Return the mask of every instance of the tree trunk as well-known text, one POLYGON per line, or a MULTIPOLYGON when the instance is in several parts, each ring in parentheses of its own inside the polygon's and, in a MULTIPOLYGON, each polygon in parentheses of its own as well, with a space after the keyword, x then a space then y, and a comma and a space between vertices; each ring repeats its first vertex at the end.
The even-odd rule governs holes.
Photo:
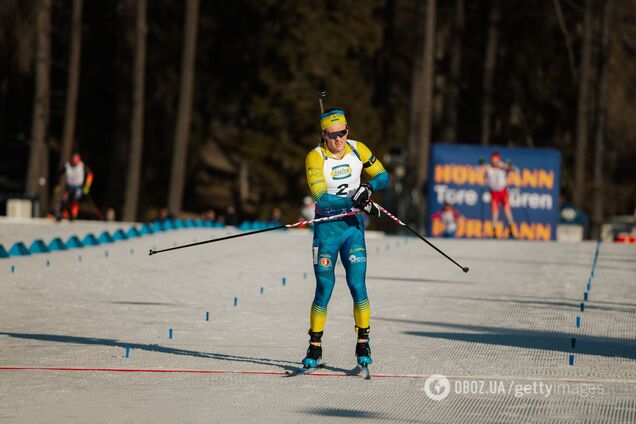
POLYGON ((50 43, 51 27, 51 0, 40 0, 37 5, 37 41, 35 71, 35 91, 32 122, 31 144, 26 189, 28 195, 38 197, 40 214, 46 213, 48 198, 47 194, 49 186, 48 181, 48 151, 45 141, 48 129, 50 110, 50 79, 51 47, 50 43))
POLYGON ((499 26, 501 15, 501 0, 492 0, 489 16, 489 24, 486 48, 484 60, 483 97, 481 136, 481 145, 489 145, 491 141, 491 130, 490 126, 493 106, 492 107, 493 88, 498 47, 499 30, 499 26))
POLYGON ((75 141, 75 133, 78 92, 80 73, 80 64, 82 17, 82 0, 73 0, 71 36, 70 44, 71 46, 68 66, 69 70, 67 85, 67 95, 62 147, 59 160, 59 168, 62 168, 65 162, 69 160, 75 141))
POLYGON ((597 89, 597 117, 596 122, 594 168, 594 190, 592 216, 591 238, 595 239, 601 236, 601 228, 603 221, 603 178, 604 144, 605 129, 607 105, 607 86, 608 68, 612 5, 612 0, 605 0, 603 14, 601 46, 599 54, 599 75, 597 89))
POLYGON ((417 216, 416 220, 418 227, 422 227, 426 207, 424 195, 425 185, 427 176, 431 134, 432 118, 432 101, 434 73, 435 26, 436 8, 436 0, 426 0, 425 14, 421 2, 419 6, 419 17, 425 20, 425 32, 420 30, 418 36, 419 50, 416 54, 414 69, 409 129, 409 150, 411 182, 412 188, 411 193, 417 216))
POLYGON ((465 7, 464 0, 456 0, 455 19, 452 38, 450 67, 449 78, 449 85, 445 107, 445 124, 443 132, 443 140, 456 142, 458 133, 459 97, 461 86, 462 45, 465 22, 465 7))
POLYGON ((146 43, 146 35, 147 31, 146 22, 146 15, 147 9, 146 0, 137 0, 136 32, 135 53, 133 77, 133 93, 132 108, 131 139, 129 155, 126 191, 123 219, 127 221, 132 221, 136 220, 138 207, 143 145, 144 90, 146 43))
POLYGON ((579 94, 577 112, 577 134, 575 160, 575 183, 573 196, 573 200, 577 207, 582 208, 585 195, 585 183, 588 136, 589 89, 591 69, 591 53, 592 21, 592 0, 585 0, 584 25, 584 29, 581 51, 581 57, 579 87, 579 94))
POLYGON ((199 0, 187 0, 186 7, 182 61, 181 68, 181 83, 177 119, 174 138, 174 146, 168 205, 169 210, 176 214, 181 213, 187 161, 187 155, 190 131, 196 54, 196 44, 199 0))

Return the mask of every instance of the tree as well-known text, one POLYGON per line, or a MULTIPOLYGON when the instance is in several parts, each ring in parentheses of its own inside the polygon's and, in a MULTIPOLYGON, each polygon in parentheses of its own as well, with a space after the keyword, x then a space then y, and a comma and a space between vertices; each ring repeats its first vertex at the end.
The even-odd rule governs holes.
POLYGON ((593 23, 592 14, 592 0, 585 0, 585 5, 583 29, 583 37, 581 47, 581 56, 577 115, 576 148, 575 158, 573 202, 580 208, 583 207, 583 201, 586 192, 585 181, 586 172, 588 135, 589 93, 591 70, 592 27, 593 23))
POLYGON ((186 11, 184 31, 183 51, 181 69, 181 83, 177 119, 174 137, 174 146, 169 194, 168 207, 172 212, 176 214, 181 212, 187 160, 187 156, 190 132, 195 66, 197 29, 198 25, 198 14, 199 0, 188 0, 186 4, 186 11))
POLYGON ((73 0, 72 13, 72 19, 70 43, 70 53, 68 66, 69 70, 67 84, 67 95, 63 135, 62 148, 60 154, 59 165, 60 169, 70 157, 74 145, 76 121, 78 92, 80 73, 80 58, 81 46, 82 24, 82 4, 83 0, 73 0))
POLYGON ((603 9, 603 20, 601 34, 601 43, 599 55, 599 75, 597 83, 597 110, 595 141, 594 170, 594 183, 591 237, 596 238, 600 237, 601 233, 601 227, 603 220, 603 168, 607 105, 607 86, 609 51, 612 5, 612 0, 606 0, 603 9))
POLYGON ((444 107, 445 111, 444 127, 442 132, 443 140, 456 142, 458 137, 459 115, 458 105, 461 88, 462 45, 465 22, 465 7, 464 0, 456 0, 455 5, 455 20, 453 26, 450 59, 449 79, 446 102, 444 107))
MULTIPOLYGON (((416 222, 420 227, 424 220, 425 204, 424 197, 425 183, 428 172, 428 163, 431 140, 433 81, 434 77, 436 0, 426 0, 426 9, 423 6, 422 2, 418 2, 419 8, 418 16, 425 22, 424 30, 419 30, 418 43, 419 47, 415 54, 415 61, 413 69, 413 82, 409 128, 409 171, 412 176, 411 191, 417 212, 416 222)), ((418 23, 418 29, 422 25, 418 23)))
POLYGON ((37 34, 35 88, 32 123, 31 142, 27 179, 27 195, 38 197, 41 214, 46 211, 48 204, 48 150, 45 140, 48 131, 50 108, 50 95, 51 31, 51 0, 40 0, 37 4, 37 15, 36 22, 37 34))
POLYGON ((484 57, 483 100, 481 126, 481 144, 484 145, 490 144, 491 138, 491 131, 490 127, 493 108, 493 88, 495 71, 498 48, 499 31, 499 27, 501 15, 501 0, 492 0, 488 22, 488 32, 486 48, 484 57))
POLYGON ((129 153, 128 170, 126 186, 126 192, 123 219, 129 221, 134 221, 137 216, 141 175, 141 171, 143 144, 144 95, 145 70, 146 54, 146 35, 147 31, 146 20, 147 7, 146 0, 137 0, 135 56, 134 60, 133 83, 132 116, 131 127, 131 140, 129 153))

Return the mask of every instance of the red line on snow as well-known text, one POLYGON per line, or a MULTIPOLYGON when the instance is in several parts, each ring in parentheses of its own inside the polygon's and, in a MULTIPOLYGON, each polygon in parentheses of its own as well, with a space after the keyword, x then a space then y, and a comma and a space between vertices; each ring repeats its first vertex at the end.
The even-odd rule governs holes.
MULTIPOLYGON (((285 371, 250 371, 216 370, 175 369, 142 369, 120 368, 108 368, 70 367, 23 367, 15 366, 13 367, 0 367, 0 371, 50 371, 83 372, 101 372, 124 373, 173 373, 196 374, 218 374, 257 375, 285 375, 285 371)), ((372 374, 372 377, 381 378, 416 379, 424 378, 427 376, 413 375, 399 375, 377 374, 372 374)), ((344 373, 313 373, 308 376, 333 377, 351 377, 351 375, 344 373)))

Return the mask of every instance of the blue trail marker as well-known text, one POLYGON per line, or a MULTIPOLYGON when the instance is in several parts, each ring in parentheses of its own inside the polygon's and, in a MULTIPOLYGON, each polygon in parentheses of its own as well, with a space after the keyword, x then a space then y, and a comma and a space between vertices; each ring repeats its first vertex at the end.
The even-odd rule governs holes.
POLYGON ((46 264, 47 267, 50 267, 50 260, 47 259, 46 264))
POLYGON ((173 329, 171 328, 169 328, 169 339, 173 339, 173 329))
POLYGON ((107 249, 104 253, 104 255, 107 259, 109 257, 109 253, 107 249))
POLYGON ((585 307, 585 305, 582 301, 580 304, 580 310, 583 311, 584 311, 585 307))
POLYGON ((11 268, 11 273, 15 273, 15 265, 12 265, 11 268))
POLYGON ((125 358, 128 358, 130 353, 130 348, 131 347, 127 346, 125 348, 125 358))
POLYGON ((234 306, 237 306, 238 304, 238 298, 236 297, 234 297, 234 306))
POLYGON ((588 291, 584 292, 584 301, 588 301, 588 292, 586 292, 588 291))
POLYGON ((574 356, 575 355, 571 354, 569 356, 569 365, 572 366, 574 365, 574 356))
POLYGON ((264 287, 260 287, 260 293, 261 295, 264 294, 264 287))
POLYGON ((581 318, 582 317, 578 316, 576 318, 576 327, 579 328, 581 327, 581 318))
POLYGON ((210 312, 206 311, 205 318, 206 321, 209 321, 209 313, 210 312))
POLYGON ((282 277, 282 285, 285 286, 286 284, 286 277, 282 277))

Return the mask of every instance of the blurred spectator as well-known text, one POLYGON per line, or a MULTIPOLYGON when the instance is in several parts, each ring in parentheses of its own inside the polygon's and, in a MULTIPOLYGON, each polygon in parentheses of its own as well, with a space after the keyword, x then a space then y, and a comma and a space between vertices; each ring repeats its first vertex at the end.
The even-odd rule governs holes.
POLYGON ((314 199, 310 196, 306 196, 303 200, 303 204, 301 207, 301 211, 300 209, 302 219, 309 220, 310 220, 314 219, 315 215, 315 204, 314 199))
POLYGON ((109 208, 106 212, 106 218, 105 216, 106 221, 110 222, 114 222, 116 219, 116 214, 114 209, 113 208, 109 208))
POLYGON ((234 206, 230 205, 227 209, 226 212, 225 223, 226 225, 237 226, 240 224, 240 218, 234 206))
POLYGON ((202 219, 210 221, 215 221, 216 219, 216 214, 214 210, 208 210, 202 214, 202 219))
POLYGON ((274 208, 272 212, 272 215, 270 220, 272 224, 281 225, 282 225, 282 213, 280 208, 274 208))
POLYGON ((451 238, 455 237, 456 229, 457 231, 458 221, 465 219, 460 213, 447 202, 444 202, 443 207, 432 216, 433 221, 437 220, 441 220, 444 225, 444 238, 451 238))
POLYGON ((159 212, 158 220, 162 222, 168 220, 170 220, 174 219, 174 215, 167 209, 166 208, 162 208, 159 212))

